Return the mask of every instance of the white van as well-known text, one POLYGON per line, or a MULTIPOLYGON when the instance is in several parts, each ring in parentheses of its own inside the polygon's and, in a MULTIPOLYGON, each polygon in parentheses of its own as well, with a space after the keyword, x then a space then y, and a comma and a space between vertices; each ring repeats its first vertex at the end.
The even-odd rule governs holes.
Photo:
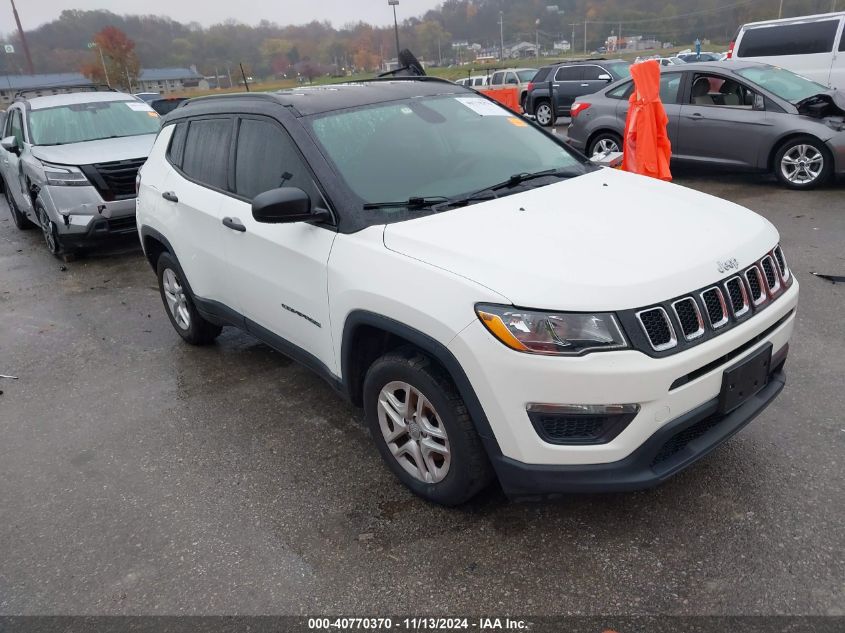
POLYGON ((741 27, 728 53, 728 59, 732 58, 763 62, 782 67, 822 84, 845 91, 845 37, 843 33, 844 12, 824 14, 746 24, 741 27))

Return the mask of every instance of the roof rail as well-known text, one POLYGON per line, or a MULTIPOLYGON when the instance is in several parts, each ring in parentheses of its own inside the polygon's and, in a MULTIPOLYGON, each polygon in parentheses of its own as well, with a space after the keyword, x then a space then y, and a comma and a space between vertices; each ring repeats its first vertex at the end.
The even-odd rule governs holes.
MULTIPOLYGON (((32 93, 42 92, 48 90, 62 90, 64 94, 79 92, 96 92, 103 91, 118 92, 116 89, 104 84, 83 84, 81 85, 68 86, 56 85, 49 85, 24 89, 17 91, 14 96, 14 99, 20 99, 25 98, 32 93)), ((35 95, 39 97, 44 95, 35 95)))
POLYGON ((190 98, 183 103, 181 107, 189 103, 195 103, 213 100, 240 99, 251 99, 266 100, 278 102, 272 93, 258 92, 240 92, 236 93, 228 93, 212 95, 205 95, 190 98))
POLYGON ((381 76, 368 79, 362 79, 350 81, 344 83, 358 83, 381 82, 406 81, 441 82, 439 83, 455 84, 451 81, 440 77, 425 75, 427 76, 381 76))

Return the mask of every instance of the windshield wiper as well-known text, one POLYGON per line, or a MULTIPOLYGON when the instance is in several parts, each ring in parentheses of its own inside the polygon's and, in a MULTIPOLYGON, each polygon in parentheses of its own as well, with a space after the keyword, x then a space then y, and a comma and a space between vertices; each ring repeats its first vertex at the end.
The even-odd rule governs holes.
POLYGON ((561 169, 550 169, 536 172, 524 172, 512 175, 507 180, 463 196, 455 197, 435 206, 434 209, 438 211, 458 206, 465 206, 473 202, 479 202, 498 198, 497 192, 506 189, 512 189, 523 183, 536 179, 547 177, 556 177, 558 178, 569 177, 576 175, 571 172, 561 169))
POLYGON ((449 199, 443 196, 432 196, 430 197, 412 197, 405 201, 399 202, 385 202, 365 203, 362 209, 367 210, 387 208, 406 208, 411 209, 430 208, 449 201, 449 199))

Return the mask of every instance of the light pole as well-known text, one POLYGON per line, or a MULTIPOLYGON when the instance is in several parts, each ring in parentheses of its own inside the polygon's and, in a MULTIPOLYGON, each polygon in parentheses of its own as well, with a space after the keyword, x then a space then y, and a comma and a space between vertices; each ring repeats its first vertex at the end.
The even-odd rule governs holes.
POLYGON ((499 23, 500 27, 500 61, 504 63, 504 49, 503 26, 503 11, 500 11, 499 23))
POLYGON ((538 62, 540 58, 539 39, 539 31, 540 19, 538 18, 535 23, 536 27, 536 39, 535 46, 536 58, 538 62))
POLYGON ((399 59, 400 47, 399 40, 398 23, 396 11, 396 7, 399 3, 399 0, 388 0, 388 5, 393 7, 394 18, 395 36, 396 45, 397 61, 397 69, 399 65, 399 59))

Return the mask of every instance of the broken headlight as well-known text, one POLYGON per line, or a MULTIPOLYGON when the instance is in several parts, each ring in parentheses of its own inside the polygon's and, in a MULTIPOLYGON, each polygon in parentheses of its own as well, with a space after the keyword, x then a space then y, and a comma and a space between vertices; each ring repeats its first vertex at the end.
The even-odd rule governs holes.
POLYGON ((90 184, 87 178, 79 168, 71 166, 60 165, 56 165, 48 163, 42 163, 47 185, 58 186, 85 186, 90 184))

